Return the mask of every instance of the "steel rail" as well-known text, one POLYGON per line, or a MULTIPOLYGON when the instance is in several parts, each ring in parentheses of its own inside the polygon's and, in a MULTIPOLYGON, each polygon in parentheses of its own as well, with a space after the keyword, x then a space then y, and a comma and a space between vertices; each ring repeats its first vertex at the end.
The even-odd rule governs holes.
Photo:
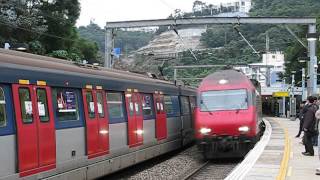
POLYGON ((182 180, 186 180, 190 179, 196 174, 206 167, 209 163, 209 160, 205 162, 199 166, 199 167, 192 171, 182 178, 182 180))

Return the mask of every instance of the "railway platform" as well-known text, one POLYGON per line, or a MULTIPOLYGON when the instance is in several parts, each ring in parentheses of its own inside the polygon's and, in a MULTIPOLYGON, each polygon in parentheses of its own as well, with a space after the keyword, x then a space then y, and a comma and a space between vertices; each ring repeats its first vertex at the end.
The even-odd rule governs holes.
POLYGON ((320 175, 315 175, 316 168, 320 167, 320 162, 318 154, 318 147, 314 145, 315 152, 315 156, 305 156, 300 153, 304 151, 304 146, 302 143, 302 134, 300 138, 295 137, 298 131, 299 125, 299 120, 294 121, 284 118, 274 118, 268 117, 264 119, 266 123, 266 131, 260 141, 250 153, 246 157, 229 175, 226 179, 228 180, 234 179, 257 180, 277 179, 278 180, 299 180, 303 179, 312 180, 320 180, 320 175))

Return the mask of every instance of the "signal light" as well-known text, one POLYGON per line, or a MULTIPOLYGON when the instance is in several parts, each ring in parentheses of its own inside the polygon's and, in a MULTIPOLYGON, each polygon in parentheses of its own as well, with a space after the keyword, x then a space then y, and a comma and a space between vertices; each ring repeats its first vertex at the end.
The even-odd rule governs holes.
POLYGON ((102 90, 103 89, 102 86, 96 86, 97 91, 98 90, 102 90))
POLYGON ((19 79, 19 84, 25 85, 29 85, 30 84, 29 80, 27 80, 19 79))
POLYGON ((47 85, 46 81, 37 81, 37 85, 40 86, 46 86, 47 85))
POLYGON ((93 89, 93 86, 91 85, 86 85, 86 87, 85 85, 86 89, 93 89))

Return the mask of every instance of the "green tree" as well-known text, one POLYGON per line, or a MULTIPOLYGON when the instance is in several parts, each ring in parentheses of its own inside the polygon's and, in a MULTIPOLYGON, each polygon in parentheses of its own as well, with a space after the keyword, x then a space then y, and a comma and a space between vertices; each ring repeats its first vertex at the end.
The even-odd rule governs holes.
POLYGON ((7 42, 11 44, 18 43, 27 43, 33 40, 39 40, 39 35, 47 31, 47 27, 45 23, 45 20, 41 13, 40 9, 41 5, 41 1, 39 0, 12 1, 7 0, 8 1, 3 1, 0 5, 0 43, 3 44, 7 42))
POLYGON ((46 21, 46 25, 48 26, 47 31, 48 34, 52 34, 53 36, 42 36, 42 42, 45 46, 47 52, 49 52, 60 49, 69 50, 73 47, 76 41, 77 37, 77 31, 75 25, 76 21, 80 14, 80 4, 78 0, 51 0, 53 1, 42 0, 41 12, 46 21))

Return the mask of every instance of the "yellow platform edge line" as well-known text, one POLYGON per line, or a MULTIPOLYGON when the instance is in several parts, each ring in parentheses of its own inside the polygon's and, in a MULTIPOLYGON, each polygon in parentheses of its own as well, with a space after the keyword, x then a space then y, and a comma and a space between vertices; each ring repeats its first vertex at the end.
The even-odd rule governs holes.
POLYGON ((291 150, 289 149, 291 148, 290 145, 290 140, 288 134, 288 130, 281 125, 281 123, 277 122, 281 127, 283 130, 284 128, 285 136, 285 144, 283 156, 280 167, 278 175, 276 179, 279 180, 285 180, 288 169, 288 168, 290 153, 291 150))

